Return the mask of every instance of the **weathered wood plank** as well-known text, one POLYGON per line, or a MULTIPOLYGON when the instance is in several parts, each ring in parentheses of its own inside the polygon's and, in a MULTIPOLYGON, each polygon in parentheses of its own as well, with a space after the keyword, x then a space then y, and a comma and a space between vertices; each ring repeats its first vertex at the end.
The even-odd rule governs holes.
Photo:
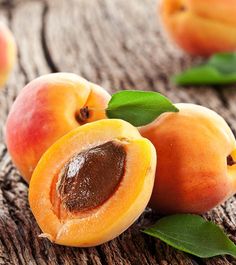
MULTIPOLYGON (((40 231, 30 211, 27 199, 28 186, 22 179, 12 164, 4 144, 4 123, 8 112, 13 101, 25 83, 39 75, 55 71, 65 71, 78 73, 88 79, 105 87, 111 92, 121 89, 139 89, 160 91, 176 102, 195 102, 212 108, 221 113, 235 130, 234 100, 235 96, 234 88, 224 88, 220 91, 213 87, 187 88, 176 87, 168 81, 171 75, 199 61, 184 54, 172 46, 163 35, 156 13, 156 1, 132 0, 128 1, 122 0, 80 0, 12 1, 0 1, 0 14, 11 27, 16 37, 19 50, 18 63, 5 90, 0 91, 0 236, 0 264, 159 264, 163 265, 170 264, 236 264, 236 260, 230 257, 223 257, 206 260, 196 259, 172 248, 159 241, 140 233, 140 229, 157 218, 156 214, 147 210, 135 224, 119 237, 110 242, 96 248, 70 248, 54 245, 46 240, 37 237, 40 231)), ((204 216, 222 226, 236 243, 236 200, 233 198, 204 216)))

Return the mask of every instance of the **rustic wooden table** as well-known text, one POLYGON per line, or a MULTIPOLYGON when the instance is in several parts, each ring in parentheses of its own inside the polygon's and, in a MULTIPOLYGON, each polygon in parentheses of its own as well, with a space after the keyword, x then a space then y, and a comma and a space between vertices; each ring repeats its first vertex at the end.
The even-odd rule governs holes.
MULTIPOLYGON (((11 105, 17 95, 26 83, 40 75, 52 72, 63 71, 74 72, 106 88, 111 93, 121 89, 136 89, 160 91, 175 102, 191 102, 198 103, 218 111, 229 123, 235 132, 236 126, 236 87, 217 88, 213 87, 192 87, 186 88, 173 86, 169 79, 171 75, 184 69, 200 60, 186 55, 172 46, 163 35, 156 13, 156 0, 50 0, 46 1, 0 0, 0 18, 8 23, 16 38, 19 50, 18 57, 18 62, 6 88, 0 92, 0 264, 138 264, 159 264, 163 265, 172 264, 236 264, 236 259, 229 257, 223 257, 201 260, 177 251, 163 243, 140 233, 139 228, 158 217, 148 209, 135 224, 119 237, 110 242, 95 248, 70 248, 54 245, 48 241, 37 237, 40 231, 30 211, 27 197, 28 187, 12 164, 4 142, 4 124, 11 105)), ((224 228, 232 240, 236 241, 236 198, 231 198, 225 203, 204 216, 215 222, 224 228)))

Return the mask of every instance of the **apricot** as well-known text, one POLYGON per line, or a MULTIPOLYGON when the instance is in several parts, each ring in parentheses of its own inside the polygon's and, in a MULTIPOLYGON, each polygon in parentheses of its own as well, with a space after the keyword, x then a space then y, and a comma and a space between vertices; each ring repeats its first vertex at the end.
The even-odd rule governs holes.
POLYGON ((6 139, 7 147, 13 161, 27 182, 30 180, 33 171, 42 154, 59 138, 78 126, 90 122, 105 118, 106 116, 104 111, 111 96, 102 88, 74 74, 68 73, 56 73, 42 76, 30 82, 21 92, 14 103, 7 118, 6 127, 6 139))
POLYGON ((12 33, 4 23, 0 21, 0 87, 4 86, 11 72, 15 62, 16 58, 16 45, 15 40, 12 33))
POLYGON ((211 209, 224 201, 236 192, 236 144, 234 136, 229 127, 223 118, 213 111, 204 107, 198 105, 181 103, 175 105, 180 111, 177 113, 167 113, 163 114, 152 123, 144 127, 140 128, 141 135, 149 139, 154 145, 156 149, 158 159, 155 182, 150 204, 151 207, 162 213, 194 213, 201 214, 211 209))
POLYGON ((163 0, 161 5, 160 14, 162 18, 164 26, 172 38, 178 45, 191 54, 197 55, 208 56, 216 52, 235 51, 236 47, 236 16, 235 18, 236 8, 235 1, 233 0, 224 1, 220 0, 207 0, 209 1, 201 0, 163 0))
POLYGON ((137 219, 146 206, 150 198, 154 182, 156 162, 156 154, 155 149, 151 142, 140 135, 137 129, 125 121, 113 119, 104 119, 78 127, 61 138, 45 152, 35 169, 30 182, 29 193, 29 200, 32 211, 43 233, 41 236, 47 238, 53 242, 61 245, 85 247, 98 245, 110 240, 119 235, 137 219))

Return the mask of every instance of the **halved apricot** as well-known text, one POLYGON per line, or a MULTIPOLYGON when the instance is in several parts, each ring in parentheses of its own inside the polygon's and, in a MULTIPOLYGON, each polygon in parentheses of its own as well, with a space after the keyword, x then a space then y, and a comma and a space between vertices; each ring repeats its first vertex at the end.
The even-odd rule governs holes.
POLYGON ((148 203, 153 188, 156 160, 156 152, 151 142, 140 135, 137 129, 127 122, 116 119, 106 119, 87 124, 77 128, 61 138, 49 148, 40 160, 34 172, 30 183, 29 198, 31 209, 45 237, 58 244, 70 246, 81 246, 85 247, 99 245, 116 237, 129 227, 140 215, 148 203))

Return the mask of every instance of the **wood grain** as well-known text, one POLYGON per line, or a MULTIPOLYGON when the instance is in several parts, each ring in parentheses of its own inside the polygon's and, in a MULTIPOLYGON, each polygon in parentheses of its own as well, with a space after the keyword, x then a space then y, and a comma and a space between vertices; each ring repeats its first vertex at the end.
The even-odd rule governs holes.
MULTIPOLYGON (((121 89, 135 89, 159 91, 167 96, 175 102, 193 102, 212 108, 221 114, 229 123, 232 129, 236 131, 235 113, 236 107, 235 103, 236 95, 235 86, 222 88, 210 87, 175 87, 170 81, 170 76, 188 67, 201 61, 200 57, 194 59, 175 48, 162 31, 160 22, 156 12, 156 0, 70 0, 27 1, 19 0, 0 0, 0 16, 11 28, 16 38, 19 51, 17 64, 6 88, 0 92, 0 264, 110 264, 153 264, 167 265, 184 264, 188 265, 205 264, 209 265, 218 264, 236 264, 236 260, 231 257, 219 257, 211 259, 197 259, 174 249, 159 241, 140 233, 140 229, 157 219, 157 215, 148 209, 133 226, 120 236, 110 242, 95 248, 70 248, 54 245, 45 239, 37 238, 40 231, 30 211, 27 199, 28 186, 23 180, 13 165, 7 152, 4 140, 4 124, 11 105, 15 98, 26 83, 38 76, 47 73, 59 71, 74 72, 104 87, 111 93, 121 89)), ((205 215, 207 219, 212 220, 218 224, 228 233, 232 240, 236 242, 236 200, 234 196, 225 203, 205 215)))

